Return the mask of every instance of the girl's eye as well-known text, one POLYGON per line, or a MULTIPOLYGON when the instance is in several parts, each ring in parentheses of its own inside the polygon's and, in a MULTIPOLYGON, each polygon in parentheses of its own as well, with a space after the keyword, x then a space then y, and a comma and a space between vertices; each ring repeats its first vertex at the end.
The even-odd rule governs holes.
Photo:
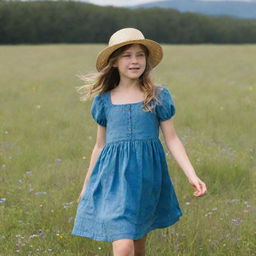
MULTIPOLYGON (((146 55, 144 53, 141 53, 136 56, 143 57, 146 55)), ((126 54, 122 55, 122 57, 131 57, 131 55, 129 54, 126 54)))

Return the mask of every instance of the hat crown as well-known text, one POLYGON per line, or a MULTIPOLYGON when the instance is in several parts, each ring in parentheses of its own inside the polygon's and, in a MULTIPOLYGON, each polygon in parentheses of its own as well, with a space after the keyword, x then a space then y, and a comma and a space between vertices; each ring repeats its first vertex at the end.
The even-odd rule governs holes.
POLYGON ((99 72, 105 67, 107 66, 110 57, 112 53, 121 47, 126 45, 133 44, 141 44, 145 46, 149 50, 149 54, 148 59, 151 61, 153 69, 156 65, 158 65, 161 60, 163 56, 163 52, 162 48, 160 44, 152 40, 148 39, 146 39, 140 30, 133 28, 124 28, 115 32, 110 38, 108 44, 108 46, 99 53, 97 57, 96 63, 96 67, 99 72))
POLYGON ((142 32, 137 29, 131 28, 126 28, 119 30, 112 35, 109 41, 109 46, 113 46, 113 45, 121 43, 132 40, 141 40, 145 39, 144 34, 143 36, 142 32))

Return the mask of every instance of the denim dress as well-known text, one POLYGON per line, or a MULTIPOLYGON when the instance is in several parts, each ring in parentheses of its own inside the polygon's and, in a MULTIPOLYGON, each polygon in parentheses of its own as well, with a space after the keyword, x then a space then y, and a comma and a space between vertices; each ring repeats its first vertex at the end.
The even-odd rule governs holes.
POLYGON ((154 229, 167 227, 177 222, 182 214, 171 179, 169 175, 165 152, 159 138, 159 126, 160 122, 171 118, 176 112, 174 103, 169 89, 161 85, 156 86, 157 94, 160 103, 155 101, 153 111, 148 112, 143 109, 143 101, 135 103, 121 104, 112 104, 109 91, 96 95, 93 100, 90 111, 93 118, 99 125, 106 127, 106 142, 95 163, 90 178, 78 204, 72 235, 87 237, 99 241, 112 241, 120 239, 131 239, 136 240, 141 238, 154 229))

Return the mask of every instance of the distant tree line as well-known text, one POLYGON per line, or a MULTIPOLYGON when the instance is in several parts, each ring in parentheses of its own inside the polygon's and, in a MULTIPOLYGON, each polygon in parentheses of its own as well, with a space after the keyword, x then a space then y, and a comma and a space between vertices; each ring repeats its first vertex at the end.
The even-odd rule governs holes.
POLYGON ((108 6, 104 7, 82 2, 68 1, 37 1, 33 2, 29 1, 24 2, 0 0, 0 44, 22 44, 61 43, 106 43, 111 34, 117 30, 124 27, 135 27, 143 31, 145 37, 155 40, 161 43, 176 44, 217 43, 256 43, 256 20, 242 20, 224 16, 216 17, 211 17, 199 14, 186 13, 182 13, 176 10, 155 8, 145 9, 136 9, 120 8, 108 6))

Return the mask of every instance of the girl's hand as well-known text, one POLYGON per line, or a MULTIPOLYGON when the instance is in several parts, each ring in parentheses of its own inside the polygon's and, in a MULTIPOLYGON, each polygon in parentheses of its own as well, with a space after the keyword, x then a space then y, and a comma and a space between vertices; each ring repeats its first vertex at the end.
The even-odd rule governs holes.
POLYGON ((205 183, 202 181, 196 176, 197 177, 195 177, 191 179, 189 179, 189 182, 196 191, 192 194, 197 197, 198 197, 202 196, 207 193, 207 189, 205 183))

